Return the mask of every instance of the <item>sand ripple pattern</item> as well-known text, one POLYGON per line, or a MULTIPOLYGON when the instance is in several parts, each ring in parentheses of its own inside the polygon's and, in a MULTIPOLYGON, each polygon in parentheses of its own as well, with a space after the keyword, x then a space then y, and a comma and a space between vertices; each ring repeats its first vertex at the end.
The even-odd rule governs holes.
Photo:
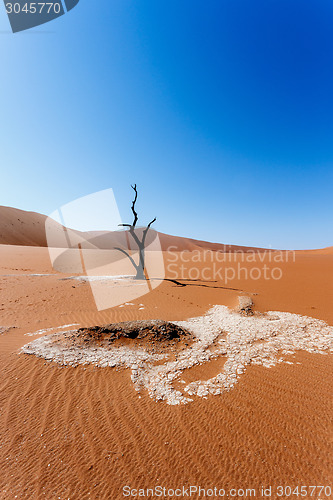
POLYGON ((167 355, 152 354, 141 348, 118 347, 102 348, 68 346, 61 342, 61 333, 41 337, 22 347, 21 352, 35 355, 62 365, 75 366, 82 364, 92 364, 102 368, 111 367, 131 368, 131 378, 136 391, 147 390, 153 400, 163 400, 172 405, 186 404, 192 401, 195 396, 204 397, 221 394, 232 389, 249 365, 260 365, 269 368, 286 360, 286 356, 300 350, 304 350, 311 353, 326 354, 333 351, 333 327, 318 319, 284 312, 273 312, 247 317, 231 311, 226 306, 214 306, 206 315, 175 323, 195 334, 196 341, 189 347, 179 353, 176 360, 170 361, 167 355), (187 384, 180 379, 184 371, 196 365, 207 363, 219 357, 225 360, 221 372, 207 380, 197 380, 187 384), (175 383, 179 386, 179 381, 184 384, 181 390, 175 387, 175 383))

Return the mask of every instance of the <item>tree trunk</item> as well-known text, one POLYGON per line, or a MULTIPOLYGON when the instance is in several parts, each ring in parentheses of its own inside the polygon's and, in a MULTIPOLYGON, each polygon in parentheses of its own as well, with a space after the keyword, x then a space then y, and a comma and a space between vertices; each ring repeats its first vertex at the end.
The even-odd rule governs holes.
POLYGON ((144 247, 140 247, 139 250, 139 264, 137 267, 137 273, 135 279, 145 280, 146 279, 144 271, 145 264, 144 247))
POLYGON ((141 264, 137 269, 137 273, 135 277, 135 279, 140 280, 144 280, 146 279, 144 274, 144 270, 142 269, 141 264))

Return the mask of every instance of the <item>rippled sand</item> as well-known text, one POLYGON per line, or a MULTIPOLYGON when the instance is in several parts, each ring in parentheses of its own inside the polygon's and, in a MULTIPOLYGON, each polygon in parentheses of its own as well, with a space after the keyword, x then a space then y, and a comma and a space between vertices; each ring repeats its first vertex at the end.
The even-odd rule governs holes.
POLYGON ((0 430, 1 438, 0 475, 0 498, 46 499, 121 499, 123 485, 146 488, 158 485, 173 487, 185 484, 198 484, 207 488, 214 485, 229 488, 257 487, 261 485, 295 485, 327 484, 332 482, 332 356, 302 350, 282 355, 285 361, 270 367, 250 364, 231 390, 219 395, 208 394, 202 398, 183 390, 193 382, 213 379, 224 369, 223 355, 189 369, 172 382, 175 388, 194 400, 190 404, 174 406, 152 399, 145 388, 138 394, 131 379, 131 369, 99 368, 92 365, 64 366, 20 353, 20 349, 30 341, 62 331, 63 325, 88 326, 126 320, 158 318, 171 321, 186 321, 190 318, 203 317, 215 304, 235 309, 240 292, 254 297, 256 312, 280 311, 320 319, 333 326, 332 292, 333 258, 330 253, 300 252, 295 263, 283 264, 284 278, 277 282, 235 280, 226 287, 222 282, 206 283, 192 281, 181 287, 166 281, 150 294, 126 305, 101 312, 96 311, 88 283, 63 279, 50 268, 46 249, 2 246, 0 250, 1 278, 0 324, 7 329, 0 334, 1 398, 0 430), (34 338, 28 335, 40 331, 34 338))

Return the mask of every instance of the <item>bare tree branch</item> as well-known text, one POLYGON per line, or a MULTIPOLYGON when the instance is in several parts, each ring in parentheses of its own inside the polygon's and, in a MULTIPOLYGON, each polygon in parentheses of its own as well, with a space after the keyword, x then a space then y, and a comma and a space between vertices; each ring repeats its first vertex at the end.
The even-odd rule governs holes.
POLYGON ((132 257, 124 250, 118 247, 115 247, 115 249, 125 254, 129 259, 136 270, 138 269, 138 267, 132 257))
POLYGON ((132 225, 129 230, 129 231, 139 248, 140 248, 141 243, 136 233, 135 234, 135 230, 132 225))
POLYGON ((156 217, 150 222, 149 223, 147 226, 147 231, 149 229, 152 224, 156 221, 156 217))
POLYGON ((140 242, 141 243, 136 234, 135 231, 134 227, 130 224, 119 224, 119 226, 126 227, 128 227, 130 233, 138 246, 140 246, 140 242))
POLYGON ((156 216, 151 222, 150 221, 146 228, 143 232, 142 244, 144 247, 145 240, 150 227, 156 220, 156 216))
POLYGON ((133 213, 134 217, 134 221, 133 222, 132 227, 135 228, 138 218, 137 211, 136 213, 135 206, 135 202, 136 204, 138 194, 137 190, 137 186, 135 183, 133 187, 131 184, 132 189, 134 190, 135 194, 134 200, 133 200, 131 209, 133 213))

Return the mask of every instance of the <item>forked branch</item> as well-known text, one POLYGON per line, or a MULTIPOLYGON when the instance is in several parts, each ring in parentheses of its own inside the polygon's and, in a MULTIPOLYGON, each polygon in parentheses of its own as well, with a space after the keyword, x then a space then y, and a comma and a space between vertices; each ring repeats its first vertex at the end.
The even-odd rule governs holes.
POLYGON ((138 267, 134 260, 129 254, 129 253, 124 250, 124 249, 117 247, 115 247, 115 250, 117 250, 121 252, 127 256, 136 270, 137 270, 138 267))
POLYGON ((151 225, 156 221, 156 217, 150 222, 149 223, 146 228, 143 232, 142 245, 144 246, 145 241, 146 237, 151 225))
POLYGON ((133 222, 132 227, 135 228, 138 218, 137 211, 136 213, 135 206, 135 202, 136 204, 138 194, 137 190, 137 186, 135 183, 134 186, 132 184, 131 186, 135 193, 135 195, 134 199, 132 203, 131 209, 133 213, 134 217, 134 221, 133 222))

